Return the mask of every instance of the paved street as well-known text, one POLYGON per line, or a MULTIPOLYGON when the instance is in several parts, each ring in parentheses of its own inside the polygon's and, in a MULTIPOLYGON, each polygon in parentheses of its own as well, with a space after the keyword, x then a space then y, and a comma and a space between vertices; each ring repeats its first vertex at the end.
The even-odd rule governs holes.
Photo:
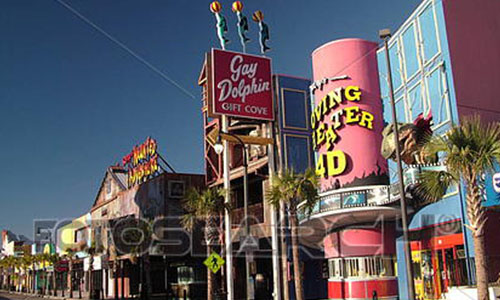
POLYGON ((39 297, 33 296, 19 295, 15 294, 11 294, 3 292, 0 292, 0 300, 4 300, 8 299, 17 300, 34 299, 40 299, 39 297))

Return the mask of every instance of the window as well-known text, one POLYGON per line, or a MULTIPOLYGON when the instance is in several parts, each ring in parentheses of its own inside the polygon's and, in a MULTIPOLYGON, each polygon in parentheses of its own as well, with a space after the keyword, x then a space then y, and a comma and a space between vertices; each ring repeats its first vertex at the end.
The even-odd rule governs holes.
POLYGON ((345 276, 346 278, 351 277, 359 277, 360 273, 360 268, 359 259, 355 258, 349 258, 344 260, 345 262, 345 271, 346 269, 345 276))
MULTIPOLYGON (((401 98, 397 99, 395 104, 396 108, 396 111, 398 122, 407 122, 407 118, 406 113, 407 110, 405 106, 405 102, 402 96, 401 98)), ((388 107, 389 111, 393 108, 389 107, 388 107)), ((392 124, 392 115, 390 119, 391 121, 392 124)))
POLYGON ((330 259, 328 263, 329 269, 329 278, 343 279, 354 278, 390 277, 396 276, 395 273, 395 257, 391 256, 366 256, 368 257, 344 258, 330 259))
MULTIPOLYGON (((380 79, 381 94, 382 98, 386 98, 389 94, 389 90, 387 78, 388 74, 387 75, 386 56, 385 51, 381 51, 377 53, 377 57, 380 79)), ((384 103, 386 103, 385 100, 384 103)))
POLYGON ((419 83, 413 87, 408 93, 408 103, 410 110, 410 118, 409 122, 413 122, 417 117, 420 114, 424 113, 425 107, 425 101, 423 97, 423 84, 419 83))
POLYGON ((285 142, 286 150, 285 148, 286 156, 286 160, 288 168, 292 169, 296 172, 304 172, 310 165, 310 161, 309 157, 310 149, 309 136, 301 136, 297 135, 285 134, 285 142))
POLYGON ((308 128, 307 123, 307 96, 306 91, 300 90, 286 89, 282 89, 283 105, 283 114, 284 128, 289 127, 297 129, 302 129, 306 130, 308 128))
POLYGON ((111 180, 107 179, 105 182, 105 196, 106 200, 109 200, 111 198, 112 194, 112 187, 111 180))
POLYGON ((389 54, 391 66, 392 78, 393 82, 394 90, 396 90, 401 86, 402 82, 401 76, 402 76, 400 69, 399 51, 397 43, 396 43, 391 46, 389 46, 389 54))
POLYGON ((434 126, 437 127, 443 123, 449 121, 450 117, 448 111, 448 105, 447 101, 446 92, 443 86, 443 76, 444 76, 441 66, 431 71, 427 78, 428 101, 430 104, 431 110, 433 117, 434 126))
POLYGON ((195 281, 194 271, 192 267, 186 266, 180 266, 177 268, 178 278, 178 283, 181 284, 187 284, 191 283, 195 281))
POLYGON ((405 66, 406 75, 406 79, 411 78, 417 71, 419 67, 417 52, 417 46, 415 40, 415 32, 413 24, 404 31, 402 35, 403 51, 405 66))
POLYGON ((422 41, 421 41, 424 63, 426 63, 431 60, 434 56, 438 54, 439 50, 437 33, 436 26, 436 22, 434 16, 433 5, 428 5, 419 17, 420 28, 422 41))

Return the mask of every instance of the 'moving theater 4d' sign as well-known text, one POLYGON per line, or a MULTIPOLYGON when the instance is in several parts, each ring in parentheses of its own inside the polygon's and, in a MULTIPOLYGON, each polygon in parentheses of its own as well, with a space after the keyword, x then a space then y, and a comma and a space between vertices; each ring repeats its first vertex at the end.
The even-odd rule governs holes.
POLYGON ((311 91, 314 97, 314 106, 311 116, 312 139, 316 154, 316 172, 320 176, 321 192, 343 188, 360 187, 370 185, 384 185, 388 183, 387 168, 387 163, 380 153, 382 139, 383 121, 377 63, 375 52, 378 46, 374 43, 357 39, 345 39, 326 44, 313 52, 313 74, 315 82, 311 87, 311 91))
POLYGON ((271 61, 269 58, 222 50, 212 49, 211 56, 211 93, 213 114, 264 120, 273 120, 272 82, 271 71, 271 61))

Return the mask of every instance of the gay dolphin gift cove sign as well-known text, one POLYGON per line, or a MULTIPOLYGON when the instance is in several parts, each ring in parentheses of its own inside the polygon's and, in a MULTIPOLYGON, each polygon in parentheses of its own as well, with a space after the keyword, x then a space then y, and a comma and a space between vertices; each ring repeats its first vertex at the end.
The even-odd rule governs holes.
POLYGON ((211 107, 213 114, 264 120, 273 120, 273 111, 271 65, 271 61, 269 58, 222 50, 212 49, 211 54, 211 96, 212 100, 211 107))

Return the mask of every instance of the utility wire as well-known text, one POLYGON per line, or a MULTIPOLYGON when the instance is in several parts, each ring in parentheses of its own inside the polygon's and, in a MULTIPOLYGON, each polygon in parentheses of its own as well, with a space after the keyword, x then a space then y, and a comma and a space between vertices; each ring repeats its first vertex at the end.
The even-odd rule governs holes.
POLYGON ((181 91, 186 95, 194 100, 198 99, 190 92, 174 80, 168 76, 149 62, 116 38, 114 37, 82 14, 71 6, 62 0, 54 0, 56 1, 83 21, 90 26, 110 40, 139 61, 165 80, 177 88, 181 91))

